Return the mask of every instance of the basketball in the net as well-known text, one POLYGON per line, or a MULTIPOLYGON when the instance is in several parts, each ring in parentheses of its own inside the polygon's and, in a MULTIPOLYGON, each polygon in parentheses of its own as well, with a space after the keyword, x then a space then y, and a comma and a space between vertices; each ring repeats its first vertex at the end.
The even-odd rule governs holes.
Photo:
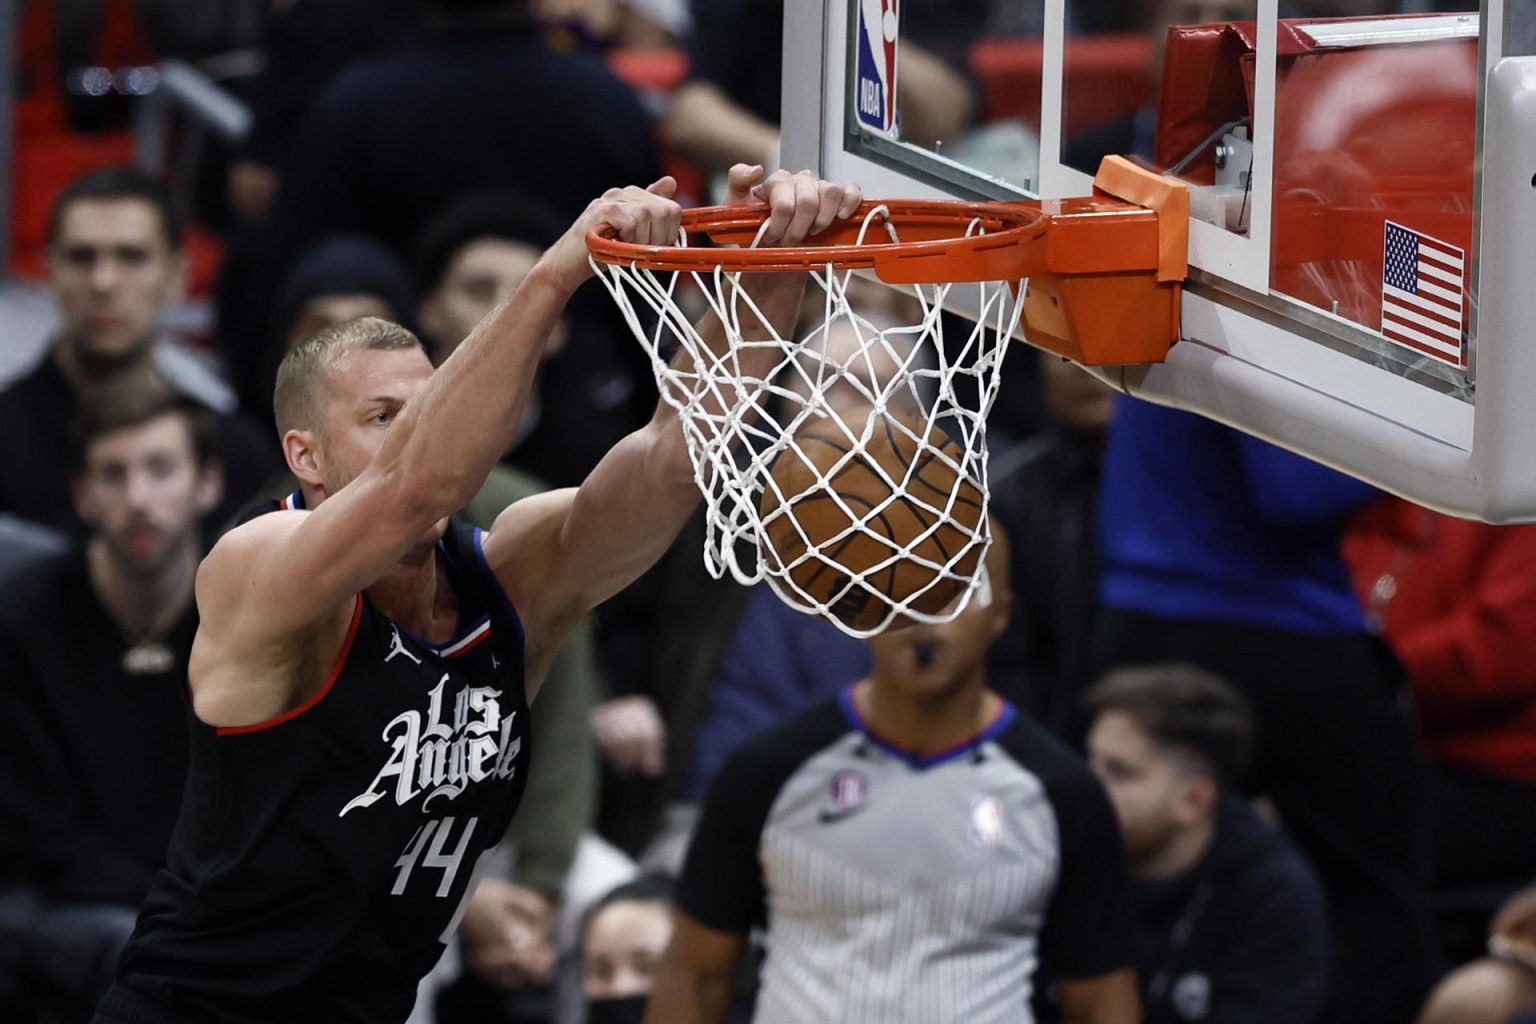
POLYGON ((864 631, 880 626, 892 605, 910 599, 909 609, 932 615, 942 611, 961 594, 981 555, 983 545, 972 542, 980 533, 982 494, 971 479, 959 479, 955 467, 963 465, 961 446, 936 428, 926 435, 920 420, 890 410, 879 417, 865 449, 839 466, 853 445, 833 419, 812 420, 798 430, 770 469, 778 490, 766 487, 760 503, 771 567, 783 571, 797 587, 850 627, 864 631), (903 493, 892 500, 893 486, 874 469, 877 464, 903 493), (963 552, 947 574, 917 559, 943 566, 963 552), (855 517, 851 518, 829 492, 836 492, 855 517), (892 558, 911 544, 909 556, 892 558), (940 457, 934 449, 941 449, 953 464, 940 457), (826 477, 827 485, 817 486, 818 477, 826 477))

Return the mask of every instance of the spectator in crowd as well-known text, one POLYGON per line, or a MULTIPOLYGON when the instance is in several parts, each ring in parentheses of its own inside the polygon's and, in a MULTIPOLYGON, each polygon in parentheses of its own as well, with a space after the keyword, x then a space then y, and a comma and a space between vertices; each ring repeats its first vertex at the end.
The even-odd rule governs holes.
POLYGON ((0 589, 0 778, 0 939, 24 958, 7 966, 20 973, 62 1021, 89 1019, 94 1001, 111 981, 111 971, 153 875, 160 867, 180 803, 187 765, 185 654, 196 623, 192 586, 200 553, 198 522, 220 499, 221 474, 213 454, 208 412, 152 375, 128 377, 101 391, 80 416, 73 482, 78 512, 92 532, 84 543, 32 565, 24 583, 0 589))
POLYGON ((86 530, 70 494, 69 422, 109 384, 153 369, 214 413, 214 450, 225 469, 224 499, 204 523, 208 532, 229 518, 280 465, 276 446, 255 425, 235 415, 236 401, 227 386, 186 350, 163 339, 161 323, 166 306, 180 298, 185 272, 180 223, 159 185, 134 170, 113 168, 89 173, 68 187, 55 205, 50 232, 49 283, 59 303, 60 327, 40 364, 0 393, 0 436, 9 440, 5 458, 0 460, 0 509, 83 537, 86 530))
POLYGON ((286 3, 267 4, 261 29, 261 49, 266 59, 247 89, 252 118, 250 134, 242 141, 228 174, 229 202, 238 218, 256 224, 267 219, 280 186, 282 169, 290 160, 294 137, 310 107, 334 75, 349 63, 401 45, 416 28, 412 0, 290 0, 286 3))
POLYGON ((65 67, 78 67, 99 60, 99 50, 92 46, 100 32, 141 30, 157 56, 192 59, 225 53, 255 44, 261 0, 225 0, 213 5, 200 0, 140 0, 131 4, 119 4, 106 0, 54 0, 51 6, 58 23, 61 61, 65 67), (138 22, 134 27, 122 23, 130 20, 138 22))
POLYGON ((1006 542, 997 528, 987 564, 990 583, 952 623, 888 632, 870 641, 875 664, 869 678, 759 734, 732 754, 712 784, 680 881, 676 931, 659 971, 647 1019, 654 1022, 723 1021, 750 930, 766 924, 769 952, 756 1005, 756 1021, 1010 1021, 1022 1018, 1038 963, 1053 972, 1060 1000, 1074 1022, 1139 1021, 1129 900, 1120 837, 1108 799, 1079 758, 986 687, 986 649, 1009 621, 1006 542))
POLYGON ((1049 426, 1039 435, 994 452, 988 469, 993 511, 1013 539, 1011 577, 1015 601, 1011 624, 991 649, 990 670, 994 686, 1024 711, 1075 746, 1086 727, 1080 696, 1092 680, 1098 656, 1093 644, 1099 611, 1097 514, 1104 441, 1114 407, 1114 392, 1087 371, 1050 353, 1039 352, 1038 359, 1049 426))
POLYGON ((430 220, 456 199, 491 188, 518 188, 539 199, 567 223, 614 182, 651 182, 661 174, 650 121, 635 94, 593 54, 558 52, 549 46, 527 0, 420 0, 426 27, 407 44, 351 63, 330 78, 287 147, 281 185, 247 274, 222 286, 219 332, 225 346, 236 351, 262 342, 253 314, 267 308, 284 273, 317 239, 332 234, 369 233, 403 257, 430 220))
POLYGON ((750 589, 708 576, 698 554, 706 538, 702 510, 690 519, 658 565, 631 590, 643 589, 652 603, 652 628, 631 673, 609 676, 615 686, 613 695, 593 710, 592 724, 605 760, 599 827, 603 836, 651 869, 676 874, 697 808, 674 820, 671 809, 709 691, 711 679, 726 644, 731 641, 750 589))
POLYGON ((1365 484, 1204 417, 1132 399, 1120 400, 1110 429, 1100 506, 1104 656, 1109 666, 1180 661, 1206 668, 1234 684, 1251 701, 1256 727, 1255 759, 1244 785, 1271 798, 1289 832, 1308 856, 1328 896, 1335 947, 1331 1012, 1339 1021, 1407 1024, 1432 981, 1425 884, 1427 855, 1421 766, 1414 729, 1398 696, 1394 661, 1367 627, 1339 549, 1347 518, 1377 495, 1365 484))
POLYGON ((34 560, 61 551, 69 545, 69 539, 57 531, 10 514, 0 514, 0 580, 20 578, 14 575, 34 560))
MULTIPOLYGON (((689 79, 676 91, 664 128, 668 141, 709 173, 722 173, 734 162, 744 162, 772 168, 779 165, 779 129, 782 81, 784 0, 694 0, 689 79)), ((952 2, 923 8, 921 4, 906 11, 901 57, 902 87, 898 94, 903 139, 928 148, 937 140, 953 143, 971 122, 978 102, 971 84, 963 71, 965 55, 940 44, 930 49, 911 41, 943 35, 969 40, 979 37, 985 14, 983 3, 952 2)))
POLYGON ((1528 887, 1507 900, 1490 924, 1489 955, 1461 967, 1442 978, 1429 999, 1417 1024, 1536 1024, 1536 887, 1528 887))
MULTIPOLYGON (((332 78, 349 63, 398 48, 419 31, 416 0, 293 0, 265 5, 261 49, 265 59, 243 92, 252 112, 250 133, 239 143, 228 168, 225 186, 231 219, 215 294, 218 328, 215 339, 245 411, 262 420, 270 416, 271 354, 267 336, 274 293, 256 287, 256 281, 279 281, 303 252, 285 255, 283 265, 266 268, 267 225, 298 135, 307 114, 332 78)), ((368 224, 350 230, 368 231, 368 224)))
MULTIPOLYGON (((440 363, 465 340, 486 312, 521 283, 546 248, 558 238, 561 228, 557 217, 535 199, 515 192, 505 190, 479 193, 454 202, 429 223, 416 242, 416 282, 422 294, 419 315, 433 360, 440 363)), ((569 324, 563 321, 550 339, 547 355, 560 351, 569 339, 569 324)))
MULTIPOLYGON (((675 767, 669 787, 672 797, 661 828, 644 860, 665 871, 678 869, 712 783, 731 753, 755 734, 835 694, 843 686, 866 675, 871 665, 868 644, 846 635, 828 623, 789 607, 765 584, 744 591, 732 581, 704 590, 712 596, 698 616, 677 621, 691 623, 697 646, 714 652, 707 667, 696 650, 688 662, 704 672, 690 688, 693 707, 676 709, 688 716, 676 729, 678 742, 669 745, 675 767)), ((695 542, 691 554, 697 555, 696 538, 685 534, 684 544, 695 542)))
POLYGON ((674 883, 668 876, 648 874, 621 885, 601 897, 586 914, 579 938, 587 1024, 640 1024, 658 967, 673 930, 674 883))
MULTIPOLYGON (((414 325, 415 293, 403 264, 386 247, 364 236, 339 236, 322 239, 290 271, 273 310, 274 362, 278 362, 287 351, 326 327, 342 321, 370 316, 392 319, 406 326, 414 325)), ((269 404, 271 387, 265 387, 269 404)))
POLYGON ((351 64, 332 79, 309 112, 293 144, 273 215, 275 265, 281 267, 318 237, 365 230, 404 254, 427 223, 453 200, 489 188, 520 188, 549 206, 558 218, 572 219, 615 181, 652 181, 660 175, 650 121, 632 91, 593 56, 557 53, 547 45, 526 0, 425 0, 430 27, 414 46, 351 64))
MULTIPOLYGON (((597 794, 596 749, 586 718, 601 685, 591 627, 579 626, 553 662, 533 720, 533 743, 540 752, 531 771, 519 814, 514 818, 499 866, 480 881, 488 897, 474 904, 460 931, 467 964, 476 975, 497 988, 521 990, 542 987, 550 981, 555 960, 555 932, 563 889, 581 839, 595 824, 597 794)), ((343 237, 322 240, 294 269, 285 285, 273 324, 281 355, 328 326, 367 315, 409 324, 415 297, 405 269, 387 249, 365 238, 343 237)), ((462 513, 467 522, 487 530, 506 506, 547 489, 538 479, 505 465, 494 468, 483 487, 462 513)), ((286 473, 265 493, 288 496, 298 490, 297 479, 286 473)), ((488 313, 506 294, 497 291, 481 313, 488 313)), ((448 353, 439 349, 432 353, 439 363, 448 353)))
MULTIPOLYGON (((557 487, 577 485, 614 443, 644 422, 649 412, 643 405, 653 389, 650 370, 641 351, 627 334, 619 338, 608 328, 612 305, 606 295, 592 295, 601 302, 575 303, 550 338, 523 426, 504 460, 557 487)), ((419 312, 423 335, 436 362, 444 360, 497 303, 516 288, 563 228, 557 216, 543 204, 526 195, 503 191, 473 195, 450 206, 429 224, 417 244, 417 281, 421 297, 419 312)))
POLYGON ((262 349, 260 361, 245 389, 262 410, 261 417, 275 428, 272 418, 271 399, 278 364, 287 352, 328 325, 372 315, 413 328, 416 297, 408 273, 397 256, 367 236, 336 236, 321 239, 289 270, 271 310, 269 336, 262 349))
POLYGON ((1248 703, 1225 682, 1199 669, 1179 664, 1120 669, 1095 684, 1085 695, 1094 718, 1087 738, 1088 762, 1106 788, 1120 822, 1138 915, 1138 968, 1145 1024, 1205 1021, 1250 1024, 1310 1024, 1318 1020, 1327 992, 1328 950, 1326 909, 1319 883, 1292 844, 1259 818, 1249 803, 1231 792, 1249 760, 1252 726, 1248 703))
POLYGON ((534 8, 539 19, 554 30, 552 44, 562 48, 580 45, 602 49, 617 47, 633 49, 655 49, 671 46, 686 35, 689 27, 689 12, 686 0, 535 0, 534 8))
MULTIPOLYGON (((253 115, 251 130, 229 171, 228 188, 231 204, 241 219, 255 224, 267 219, 281 183, 283 167, 291 161, 294 138, 307 113, 333 77, 350 63, 400 49, 420 33, 418 0, 293 0, 267 6, 261 48, 267 59, 247 90, 253 115)), ((544 24, 559 26, 586 40, 622 46, 668 45, 686 31, 687 12, 684 0, 534 0, 535 12, 544 24)))
POLYGON ((1536 526, 1490 526, 1444 516, 1397 499, 1384 499, 1356 520, 1343 546, 1363 604, 1407 671, 1431 768, 1429 805, 1436 886, 1442 888, 1507 886, 1511 891, 1529 881, 1536 858, 1536 658, 1536 526))

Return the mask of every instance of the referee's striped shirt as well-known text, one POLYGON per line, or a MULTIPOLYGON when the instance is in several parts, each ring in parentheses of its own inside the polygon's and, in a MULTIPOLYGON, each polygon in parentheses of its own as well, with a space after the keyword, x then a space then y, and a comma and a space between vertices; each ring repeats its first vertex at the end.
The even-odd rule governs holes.
POLYGON ((753 1020, 762 1024, 903 1024, 1029 1022, 1033 980, 1042 962, 1054 979, 1089 978, 1134 965, 1133 926, 1119 833, 1107 798, 1079 757, 1007 704, 993 724, 969 740, 937 755, 916 757, 874 734, 857 714, 850 688, 762 734, 735 751, 714 781, 687 859, 678 897, 683 910, 707 927, 740 933, 766 922, 769 951, 753 1020))

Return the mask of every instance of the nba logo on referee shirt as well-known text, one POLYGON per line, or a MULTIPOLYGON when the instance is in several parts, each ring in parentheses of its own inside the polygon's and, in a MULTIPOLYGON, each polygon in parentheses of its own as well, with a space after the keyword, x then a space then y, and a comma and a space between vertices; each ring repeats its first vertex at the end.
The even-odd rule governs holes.
POLYGON ((1465 250, 1388 220, 1385 224, 1381 332, 1387 339, 1436 360, 1458 367, 1467 364, 1462 331, 1465 320, 1464 296, 1465 250))
POLYGON ((899 22, 897 8, 898 0, 858 0, 858 46, 854 98, 857 120, 866 128, 887 137, 895 138, 897 43, 899 22))
POLYGON ((968 833, 968 839, 973 845, 986 850, 997 846, 1001 836, 1002 826, 1002 805, 996 797, 988 795, 973 798, 968 833))

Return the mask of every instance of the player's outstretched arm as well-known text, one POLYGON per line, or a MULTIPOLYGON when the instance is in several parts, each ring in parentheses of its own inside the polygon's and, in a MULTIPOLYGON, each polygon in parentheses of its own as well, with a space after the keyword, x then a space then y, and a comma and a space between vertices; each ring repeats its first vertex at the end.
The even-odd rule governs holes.
MULTIPOLYGON (((385 400, 355 411, 368 425, 385 431, 374 456, 359 475, 311 510, 262 516, 227 534, 205 560, 198 577, 198 602, 204 626, 193 661, 194 701, 209 724, 246 724, 286 709, 293 695, 280 692, 282 683, 259 684, 246 673, 204 673, 206 665, 282 661, 293 646, 328 646, 312 629, 341 642, 354 595, 374 582, 422 539, 436 522, 460 508, 475 494, 516 431, 546 340, 574 290, 592 274, 585 242, 587 233, 606 224, 627 240, 647 244, 676 238, 680 210, 670 198, 676 183, 667 177, 646 188, 613 189, 593 202, 562 239, 545 254, 512 297, 498 307, 408 401, 385 400)), ((304 672, 274 671, 273 680, 291 680, 304 672)))
MULTIPOLYGON (((525 619, 529 638, 530 692, 536 690, 543 661, 582 614, 629 585, 665 552, 700 499, 677 412, 661 401, 648 425, 617 443, 577 490, 556 492, 517 502, 499 517, 485 542, 485 555, 525 619)), ((758 184, 761 168, 737 165, 730 174, 734 201, 766 203, 770 210, 763 244, 794 245, 852 212, 863 199, 859 187, 822 181, 809 172, 776 172, 758 184)), ((803 273, 756 274, 747 286, 767 323, 743 323, 745 337, 785 336, 791 331, 805 283, 803 273)), ((743 375, 766 375, 779 355, 767 346, 742 354, 743 375)), ((725 330, 711 314, 698 327, 707 344, 723 351, 725 330)))
POLYGON ((746 947, 746 935, 724 932, 702 925, 682 910, 676 910, 673 936, 658 968, 647 1006, 646 1024, 723 1024, 728 1013, 740 962, 746 947))

